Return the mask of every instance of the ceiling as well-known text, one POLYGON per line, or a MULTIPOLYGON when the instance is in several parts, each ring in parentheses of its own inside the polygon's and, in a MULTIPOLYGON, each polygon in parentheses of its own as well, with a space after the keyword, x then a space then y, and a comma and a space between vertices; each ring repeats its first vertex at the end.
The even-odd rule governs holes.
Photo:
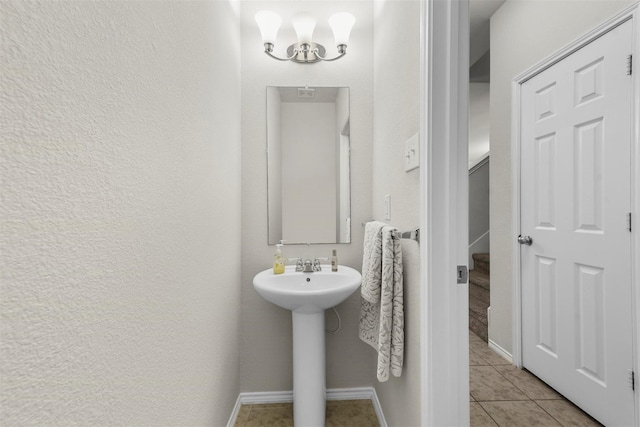
POLYGON ((470 28, 470 65, 472 65, 488 51, 490 46, 490 18, 495 12, 506 0, 469 0, 470 28))

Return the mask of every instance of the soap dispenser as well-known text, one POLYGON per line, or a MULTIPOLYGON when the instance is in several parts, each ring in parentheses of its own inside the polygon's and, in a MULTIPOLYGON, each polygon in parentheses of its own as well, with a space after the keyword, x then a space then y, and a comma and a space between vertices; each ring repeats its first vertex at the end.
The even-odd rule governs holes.
POLYGON ((332 272, 337 272, 338 270, 337 249, 333 249, 332 253, 331 262, 332 272))
POLYGON ((280 274, 284 273, 285 269, 285 260, 282 255, 282 249, 283 243, 279 243, 281 244, 276 244, 276 251, 274 257, 273 270, 273 274, 280 274))

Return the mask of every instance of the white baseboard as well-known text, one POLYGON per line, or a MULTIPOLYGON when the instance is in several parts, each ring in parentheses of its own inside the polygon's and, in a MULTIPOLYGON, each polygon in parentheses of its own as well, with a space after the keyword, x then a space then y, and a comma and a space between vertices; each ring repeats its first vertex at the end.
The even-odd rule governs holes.
MULTIPOLYGON (((228 422, 227 427, 233 427, 242 404, 257 404, 284 403, 293 402, 293 391, 275 391, 273 392, 250 392, 240 393, 228 422)), ((373 387, 362 387, 360 388, 352 388, 330 389, 326 390, 326 400, 371 400, 381 427, 388 427, 376 392, 373 387)))
POLYGON ((227 424, 227 427, 234 427, 241 405, 240 395, 239 395, 236 401, 230 417, 227 424))
POLYGON ((490 339, 488 341, 488 347, 513 364, 513 358, 511 354, 503 348, 494 342, 490 339))
POLYGON ((387 424, 375 388, 371 387, 363 387, 359 388, 327 389, 326 400, 371 400, 373 406, 379 421, 380 427, 387 427, 387 424))

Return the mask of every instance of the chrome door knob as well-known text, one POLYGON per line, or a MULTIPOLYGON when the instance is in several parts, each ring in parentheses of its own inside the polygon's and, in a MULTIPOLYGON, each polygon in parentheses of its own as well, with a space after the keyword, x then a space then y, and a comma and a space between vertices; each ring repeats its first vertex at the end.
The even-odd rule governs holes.
POLYGON ((517 240, 520 244, 527 245, 532 245, 532 238, 529 236, 525 236, 519 235, 521 236, 518 236, 517 240))

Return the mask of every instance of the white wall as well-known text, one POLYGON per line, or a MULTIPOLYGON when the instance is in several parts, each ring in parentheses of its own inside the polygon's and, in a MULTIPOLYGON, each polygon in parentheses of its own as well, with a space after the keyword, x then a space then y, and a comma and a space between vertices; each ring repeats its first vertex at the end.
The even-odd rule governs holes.
MULTIPOLYGON (((416 169, 408 173, 404 172, 404 142, 419 132, 419 118, 420 104, 419 91, 420 51, 419 47, 420 21, 420 4, 419 0, 385 1, 375 1, 374 18, 374 65, 373 168, 372 194, 374 219, 384 221, 384 195, 391 195, 391 221, 386 221, 402 230, 410 230, 420 224, 420 170, 416 169)), ((422 401, 420 393, 421 364, 420 347, 420 249, 416 242, 403 239, 405 326, 405 361, 403 374, 400 378, 391 377, 387 383, 376 383, 376 387, 388 425, 395 426, 420 426, 422 401)))
POLYGON ((489 184, 490 168, 490 159, 486 159, 470 171, 469 180, 469 268, 473 268, 473 264, 472 257, 473 253, 487 253, 490 249, 490 239, 488 234, 490 223, 490 188, 489 184))
POLYGON ((240 230, 240 137, 239 24, 229 1, 154 2, 5 1, 1 2, 0 165, 2 201, 0 205, 1 335, 0 425, 225 425, 238 393, 240 230))
MULTIPOLYGON (((332 12, 343 10, 353 13, 358 19, 352 33, 347 55, 338 61, 310 65, 276 61, 265 55, 259 32, 253 18, 255 12, 264 8, 264 1, 242 1, 242 238, 241 383, 241 392, 292 390, 292 370, 291 313, 266 301, 255 292, 251 283, 255 274, 272 266, 274 247, 267 244, 267 188, 265 91, 265 86, 320 86, 349 87, 351 102, 351 174, 352 244, 297 245, 285 246, 283 252, 286 257, 300 256, 306 258, 331 255, 332 248, 337 248, 339 263, 359 269, 362 264, 363 221, 371 220, 371 157, 373 98, 372 43, 372 28, 362 23, 371 22, 372 3, 357 1, 304 1, 304 9, 319 18, 314 37, 326 46, 329 54, 336 54, 331 33, 326 22, 332 12)), ((358 339, 360 296, 356 293, 338 307, 342 320, 342 329, 337 335, 327 335, 327 388, 370 386, 375 379, 375 354, 369 346, 358 339)), ((280 14, 284 20, 275 50, 280 56, 295 36, 289 23, 292 11, 300 11, 293 1, 269 1, 269 8, 280 14)), ((333 329, 336 324, 332 313, 327 313, 327 327, 333 329)))
POLYGON ((511 119, 511 83, 514 77, 576 39, 634 2, 626 0, 602 0, 580 1, 565 0, 545 1, 523 0, 508 0, 491 18, 491 169, 490 176, 491 196, 491 322, 488 337, 507 351, 512 351, 512 263, 513 255, 511 249, 512 241, 516 236, 512 230, 511 211, 513 203, 511 196, 512 191, 510 133, 511 119))
POLYGON ((488 156, 490 147, 490 84, 482 82, 473 82, 469 84, 469 168, 471 168, 488 156))

